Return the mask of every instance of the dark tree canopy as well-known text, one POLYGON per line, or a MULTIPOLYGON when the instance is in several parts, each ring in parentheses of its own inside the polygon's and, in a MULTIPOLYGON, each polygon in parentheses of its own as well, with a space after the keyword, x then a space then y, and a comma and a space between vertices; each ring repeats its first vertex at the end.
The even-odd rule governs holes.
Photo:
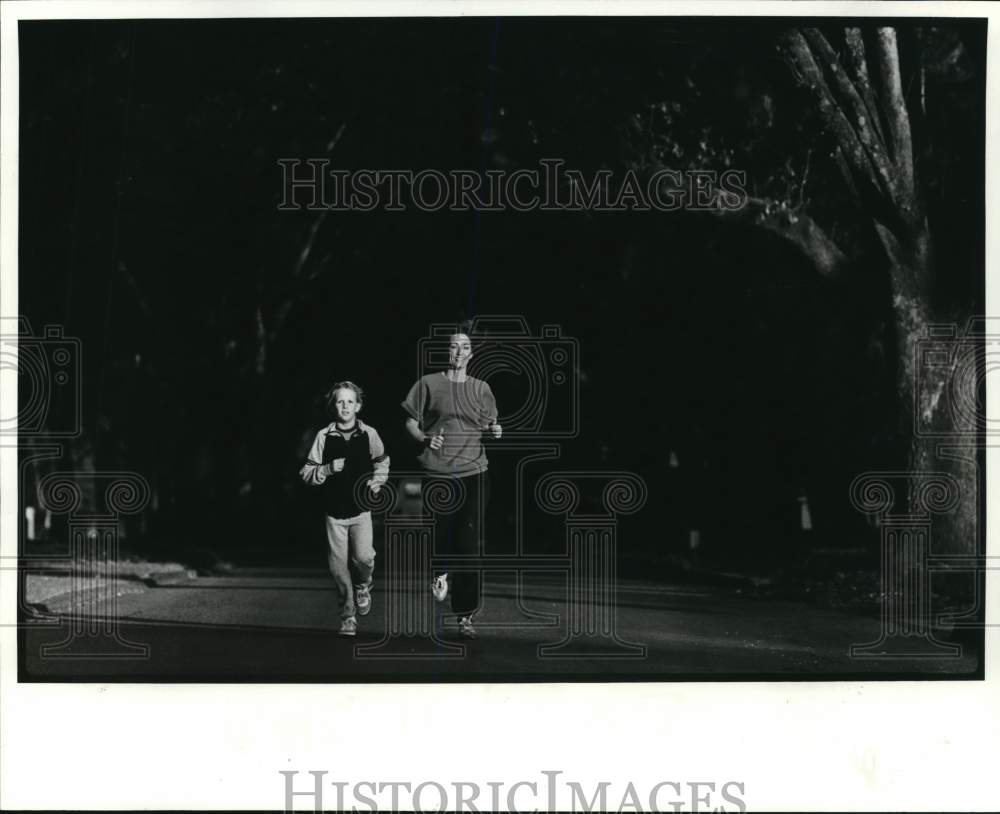
MULTIPOLYGON (((673 21, 651 18, 31 22, 21 26, 20 297, 34 328, 57 322, 84 341, 84 440, 99 467, 136 469, 157 485, 162 528, 182 528, 188 516, 241 517, 259 534, 296 534, 274 519, 304 513, 295 473, 305 440, 323 420, 319 396, 333 378, 357 378, 369 393, 364 411, 402 464, 409 454, 398 406, 415 374, 415 345, 431 323, 477 313, 525 315, 533 327, 554 322, 581 341, 582 434, 565 459, 637 471, 665 492, 670 451, 706 479, 701 493, 745 509, 746 524, 774 530, 802 490, 809 490, 833 529, 856 527, 844 486, 849 474, 898 457, 891 295, 883 242, 872 228, 873 197, 857 165, 843 173, 831 116, 798 84, 821 58, 827 88, 866 108, 828 67, 853 60, 858 39, 838 25, 788 34, 773 21, 673 21), (336 168, 517 170, 554 156, 583 171, 702 167, 745 169, 752 204, 733 218, 689 213, 281 213, 280 158, 328 157, 336 168)), ((913 119, 911 164, 935 238, 937 290, 948 314, 973 311, 981 293, 984 29, 969 22, 899 27, 901 88, 913 119)), ((894 124, 878 118, 871 144, 894 124)), ((880 35, 865 30, 870 59, 880 35)))

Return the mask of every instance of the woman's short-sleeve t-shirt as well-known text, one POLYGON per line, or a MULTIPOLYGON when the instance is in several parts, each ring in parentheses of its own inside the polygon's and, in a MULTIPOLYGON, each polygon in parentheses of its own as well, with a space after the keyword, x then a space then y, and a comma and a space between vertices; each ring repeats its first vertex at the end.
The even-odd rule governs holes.
POLYGON ((423 376, 413 385, 402 405, 407 414, 417 421, 422 431, 428 435, 444 434, 444 444, 439 452, 426 447, 418 458, 422 467, 429 471, 459 475, 471 475, 487 470, 487 460, 482 442, 482 432, 497 420, 497 407, 492 391, 485 381, 470 376, 460 382, 450 380, 443 371, 423 376))

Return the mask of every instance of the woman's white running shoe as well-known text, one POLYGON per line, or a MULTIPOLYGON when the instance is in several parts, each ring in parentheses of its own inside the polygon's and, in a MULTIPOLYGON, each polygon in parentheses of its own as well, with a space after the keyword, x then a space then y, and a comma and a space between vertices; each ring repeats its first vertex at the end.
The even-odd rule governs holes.
POLYGON ((432 595, 437 602, 444 602, 448 595, 449 588, 447 572, 434 578, 432 582, 432 595))

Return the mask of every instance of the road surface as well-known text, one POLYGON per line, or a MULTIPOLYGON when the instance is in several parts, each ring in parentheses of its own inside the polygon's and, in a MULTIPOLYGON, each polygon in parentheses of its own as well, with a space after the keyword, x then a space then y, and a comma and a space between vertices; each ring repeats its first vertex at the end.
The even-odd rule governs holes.
POLYGON ((471 642, 457 639, 454 619, 429 599, 427 585, 376 583, 373 612, 360 620, 356 639, 339 639, 332 580, 323 569, 237 568, 224 575, 199 577, 118 597, 113 620, 107 605, 91 606, 90 623, 107 625, 93 635, 86 621, 76 637, 68 617, 31 622, 21 631, 21 680, 341 682, 361 681, 576 680, 820 679, 912 677, 972 677, 979 668, 978 656, 967 644, 960 657, 852 659, 849 646, 878 640, 881 627, 877 619, 791 602, 759 599, 728 587, 619 581, 611 635, 586 635, 588 621, 595 633, 612 624, 608 608, 568 602, 565 578, 534 575, 517 590, 514 575, 492 574, 486 578, 483 610, 475 619, 480 638, 471 642), (424 635, 387 637, 388 630, 406 631, 424 635))

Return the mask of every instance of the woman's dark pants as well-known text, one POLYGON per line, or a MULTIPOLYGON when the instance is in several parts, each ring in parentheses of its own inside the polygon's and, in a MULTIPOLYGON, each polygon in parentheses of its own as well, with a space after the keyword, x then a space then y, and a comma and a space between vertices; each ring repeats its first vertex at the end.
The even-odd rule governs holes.
POLYGON ((436 519, 434 555, 442 561, 435 564, 434 574, 447 572, 452 611, 461 616, 469 615, 479 607, 481 586, 480 570, 485 538, 485 521, 490 489, 488 471, 459 478, 428 477, 424 483, 425 510, 434 511, 436 519), (449 501, 446 496, 454 494, 454 486, 460 487, 458 499, 449 501), (432 498, 434 494, 440 496, 440 501, 432 498))

